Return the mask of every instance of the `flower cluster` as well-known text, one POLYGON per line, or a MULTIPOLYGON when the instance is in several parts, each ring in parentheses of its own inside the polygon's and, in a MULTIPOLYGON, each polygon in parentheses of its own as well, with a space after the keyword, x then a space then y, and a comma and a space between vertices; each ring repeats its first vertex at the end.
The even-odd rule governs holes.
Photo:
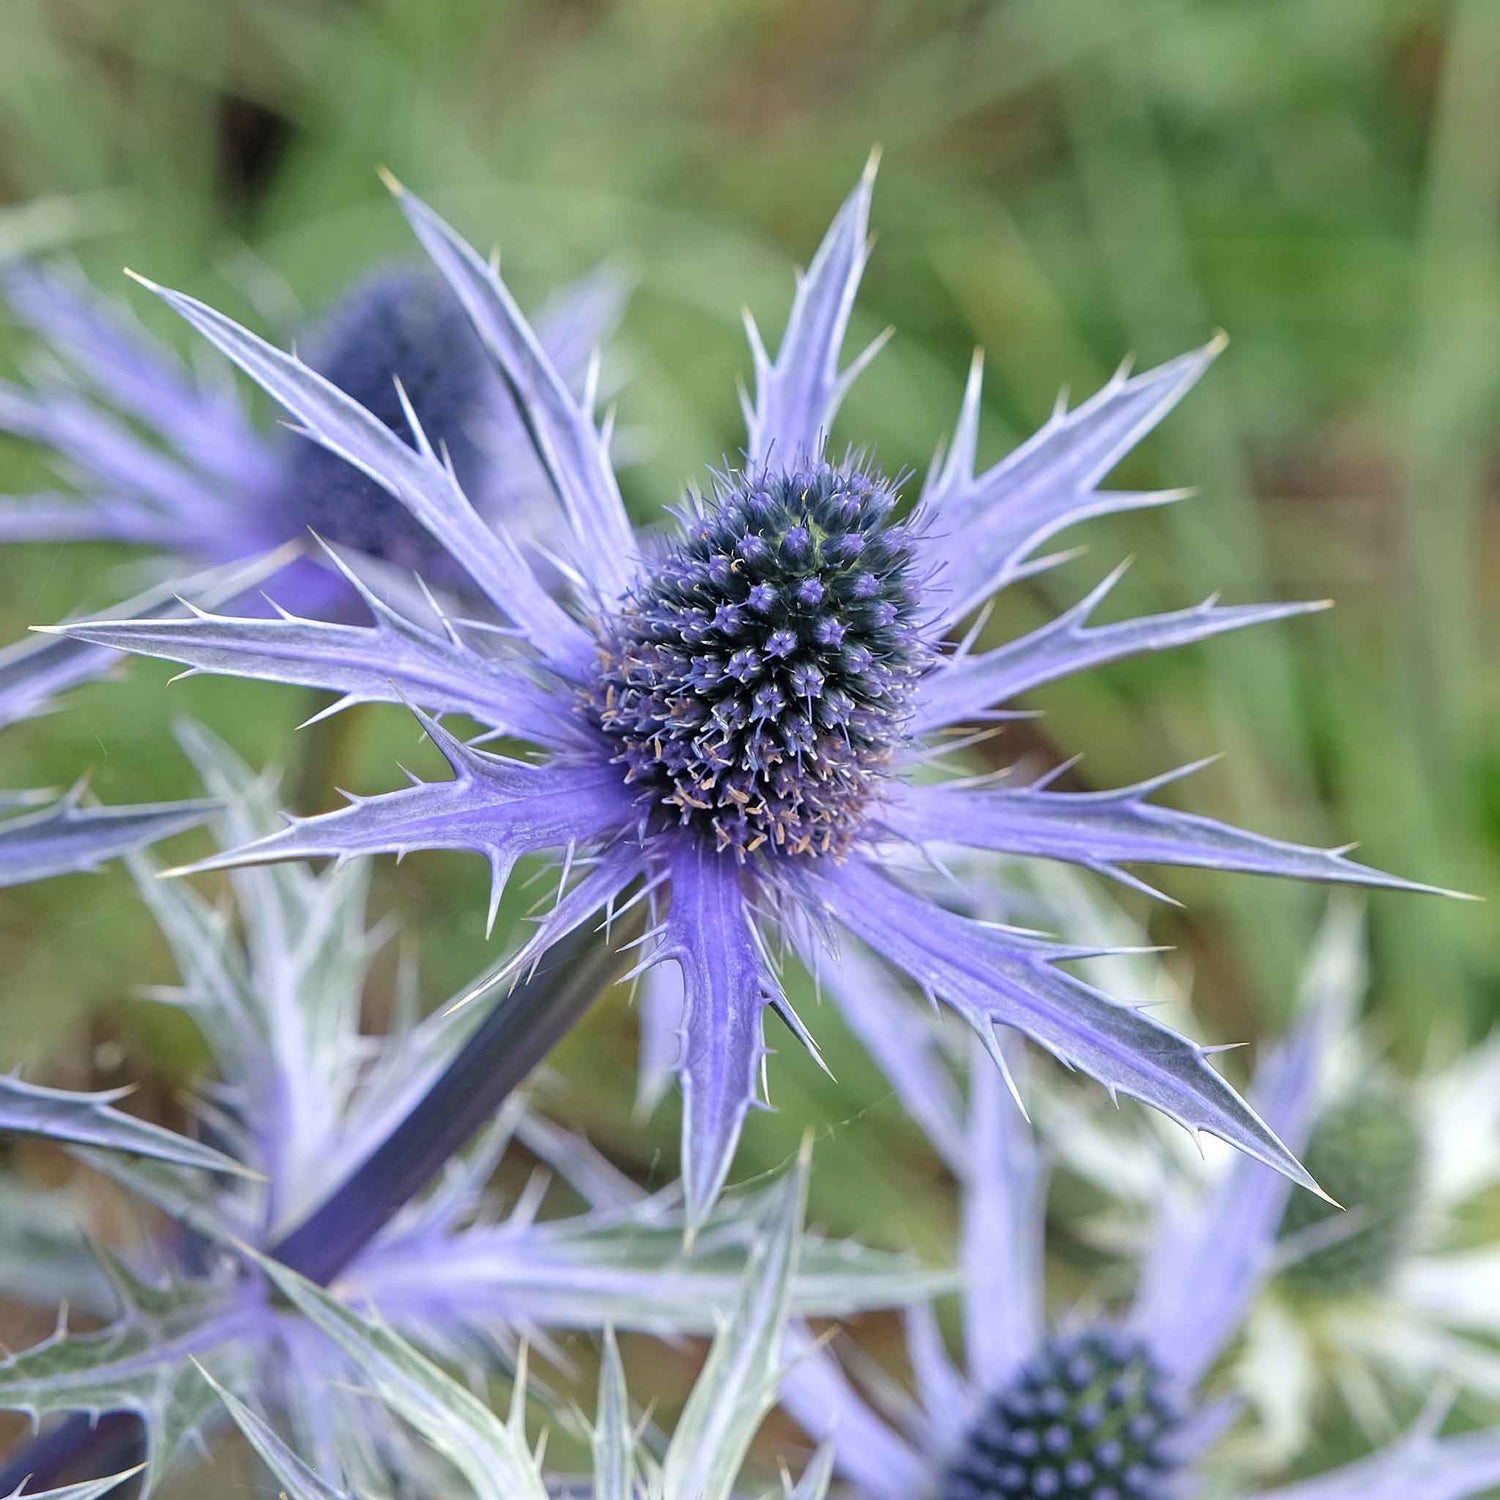
MULTIPOLYGON (((800 284, 775 358, 752 323, 744 453, 687 493, 664 531, 636 529, 622 498, 591 355, 616 301, 605 281, 574 293, 538 334, 497 272, 429 208, 392 184, 431 267, 386 269, 357 284, 291 355, 183 293, 151 288, 287 411, 298 430, 274 436, 92 297, 34 270, 10 278, 11 301, 73 373, 0 390, 0 423, 68 460, 81 490, 0 507, 0 540, 99 535, 218 567, 0 657, 0 721, 30 712, 123 651, 339 695, 329 714, 365 701, 407 704, 453 773, 281 826, 276 785, 196 726, 179 731, 208 799, 104 812, 65 802, 0 822, 0 885, 124 855, 180 969, 181 986, 150 993, 194 1019, 215 1069, 183 1134, 125 1111, 123 1092, 81 1093, 0 1076, 0 1130, 53 1140, 157 1210, 167 1231, 83 1258, 66 1211, 7 1186, 0 1249, 17 1295, 98 1315, 0 1361, 0 1406, 52 1424, 0 1474, 17 1497, 85 1462, 113 1477, 44 1494, 86 1500, 124 1483, 146 1437, 145 1493, 213 1429, 234 1423, 291 1500, 390 1500, 464 1493, 486 1500, 734 1500, 757 1428, 776 1400, 822 1446, 781 1481, 789 1500, 1168 1500, 1234 1470, 1224 1439, 1244 1395, 1269 1431, 1264 1387, 1225 1358, 1255 1348, 1266 1305, 1393 1286, 1422 1241, 1406 1203, 1427 1193, 1433 1132, 1388 1089, 1331 1083, 1325 1061, 1351 1029, 1349 925, 1323 950, 1299 1021, 1241 1097, 1202 1045, 1106 987, 1124 946, 1080 920, 1070 941, 993 921, 1012 863, 1075 866, 1154 894, 1131 869, 1147 863, 1430 892, 1326 850, 1260 835, 1151 800, 1183 770, 1114 791, 1060 791, 1054 775, 969 775, 962 756, 1024 693, 1094 666, 1305 613, 1319 604, 1219 605, 1094 624, 1118 573, 1031 634, 982 646, 988 599, 1058 560, 1044 548, 1074 523, 1182 498, 1101 488, 1113 468, 1206 371, 1219 343, 1109 385, 990 468, 977 465, 982 370, 976 360, 950 442, 917 492, 861 449, 829 446, 842 400, 881 342, 843 362, 867 248, 873 167, 842 206, 800 284), (808 1152, 766 1193, 725 1192, 744 1122, 763 1091, 766 1011, 817 1055, 785 981, 791 960, 818 975, 959 1187, 954 1273, 804 1232, 808 1152), (562 876, 534 931, 454 1005, 425 1013, 407 974, 385 1030, 366 1026, 366 984, 381 938, 366 925, 367 855, 422 849, 478 852, 492 869, 489 926, 518 864, 556 860, 562 876), (656 1096, 669 1037, 684 1099, 680 1185, 651 1194, 516 1093, 553 1044, 616 978, 615 921, 645 950, 643 1099, 656 1096), (1026 1095, 1069 1166, 1090 1163, 1123 1205, 1110 1246, 1135 1248, 1133 1298, 1100 1295, 1056 1321, 1045 1298, 1049 1159, 1017 1105, 1026 1095), (1237 1149, 1214 1183, 1144 1169, 1031 1075, 1020 1035, 1105 1087, 1237 1149), (669 1437, 633 1412, 614 1330, 714 1336, 700 1377, 669 1437), (805 1321, 903 1307, 915 1397, 805 1321), (527 1382, 528 1348, 570 1377, 559 1333, 603 1335, 595 1420, 527 1382), (208 819, 221 852, 166 873, 139 846, 208 819), (489 1184, 522 1151, 540 1174, 496 1211, 489 1184), (950 1351, 933 1300, 958 1291, 964 1358, 950 1351), (229 904, 159 876, 228 871, 229 904), (284 544, 311 530, 328 555, 288 567, 284 544), (546 1406, 562 1452, 532 1446, 532 1407, 546 1406), (512 1384, 507 1420, 474 1391, 496 1377, 512 1384), (278 601, 269 613, 243 601, 264 575, 278 601), (29 1266, 16 1231, 55 1248, 29 1266), (968 1029, 951 1049, 937 1002, 968 1029)), ((1452 1500, 1500 1481, 1500 1428, 1444 1437, 1437 1401, 1404 1439, 1307 1484, 1238 1492, 1287 1500, 1452 1500)))
POLYGON ((101 622, 63 627, 72 638, 165 657, 196 669, 334 689, 348 702, 401 698, 437 714, 459 712, 535 748, 536 760, 508 759, 464 742, 423 716, 455 778, 356 801, 201 866, 455 847, 484 855, 500 889, 521 857, 554 849, 579 873, 522 957, 524 962, 644 881, 660 911, 649 960, 675 960, 683 975, 684 1174, 691 1217, 703 1218, 724 1185, 765 1054, 761 1018, 768 1005, 811 1046, 768 957, 778 931, 816 965, 824 932, 842 927, 963 1016, 993 1046, 997 1027, 1015 1027, 1108 1086, 1226 1140, 1305 1184, 1312 1179, 1209 1062, 1203 1048, 1067 973, 1079 949, 979 925, 916 893, 894 873, 911 855, 953 846, 1075 862, 1114 875, 1133 862, 1171 863, 1380 886, 1408 885, 1328 851, 1287 844, 1148 801, 1170 777, 1108 793, 931 778, 951 729, 983 722, 1019 692, 1108 660, 1298 613, 1309 606, 1217 606, 1096 627, 1087 622, 1109 584, 1033 635, 984 651, 948 648, 948 634, 996 590, 1047 565, 1038 549, 1073 522, 1179 497, 1100 490, 1105 474, 1205 371, 1218 346, 1111 385, 992 468, 976 474, 980 377, 976 364, 950 450, 910 511, 873 467, 829 460, 825 440, 842 398, 874 349, 841 370, 841 351, 866 253, 871 173, 842 207, 800 286, 777 359, 753 336, 756 383, 744 460, 682 512, 679 535, 654 550, 635 535, 609 456, 609 431, 571 391, 495 270, 425 205, 397 190, 404 211, 504 375, 564 511, 572 598, 553 597, 506 531, 487 525, 415 419, 412 445, 316 371, 188 296, 159 294, 289 411, 305 432, 398 499, 513 627, 507 638, 440 613, 408 614, 364 591, 374 626, 203 615, 188 621, 101 622))
MULTIPOLYGON (((310 531, 396 567, 433 573, 431 582, 463 587, 467 576, 383 490, 293 432, 260 432, 230 386, 182 362, 120 308, 97 295, 77 274, 28 267, 8 272, 2 290, 15 317, 42 338, 58 363, 29 385, 0 384, 0 430, 47 448, 73 479, 73 489, 6 498, 0 505, 0 542, 117 541, 149 549, 179 569, 255 559, 284 543, 303 551, 310 531)), ((350 286, 330 310, 298 333, 312 365, 408 442, 414 437, 406 412, 447 456, 477 507, 523 533, 540 506, 545 480, 530 455, 519 417, 457 302, 430 268, 398 264, 378 268, 350 286)), ((618 318, 621 299, 617 278, 601 273, 544 308, 538 323, 550 355, 571 382, 581 385, 590 355, 618 318)), ((277 577, 277 596, 289 607, 344 612, 358 605, 335 571, 306 558, 286 566, 277 577)))
POLYGON ((844 855, 859 836, 905 732, 913 690, 925 664, 911 578, 911 550, 901 527, 890 524, 898 495, 876 474, 821 465, 726 481, 710 501, 696 497, 696 510, 612 623, 601 650, 601 670, 588 691, 592 715, 606 738, 617 743, 625 782, 635 788, 647 829, 689 828, 717 852, 732 851, 737 861, 844 855))

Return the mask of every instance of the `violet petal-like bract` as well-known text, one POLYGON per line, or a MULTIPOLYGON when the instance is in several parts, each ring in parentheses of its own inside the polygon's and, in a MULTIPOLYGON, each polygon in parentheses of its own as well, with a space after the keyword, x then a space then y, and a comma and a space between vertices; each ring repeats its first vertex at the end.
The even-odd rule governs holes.
POLYGON ((64 874, 91 871, 126 852, 158 841, 202 824, 213 810, 213 803, 200 801, 103 807, 83 805, 81 790, 75 790, 44 809, 0 822, 0 887, 20 884, 64 874))
POLYGON ((1087 518, 1182 500, 1182 490, 1145 493, 1099 491, 1097 486, 1122 457, 1179 402, 1223 347, 1219 339, 1204 348, 1129 379, 1122 373, 1072 413, 1060 407, 1045 427, 992 468, 974 475, 980 393, 980 366, 975 362, 955 435, 944 465, 931 476, 922 497, 933 530, 928 555, 937 572, 929 614, 934 624, 947 627, 985 598, 1038 566, 1032 559, 1037 548, 1057 533, 1087 518))
POLYGON ((607 434, 596 428, 591 413, 572 395, 497 273, 435 213, 398 186, 396 196, 414 231, 467 310, 476 329, 501 370, 565 510, 575 536, 577 562, 607 604, 620 598, 633 575, 635 539, 609 456, 607 434))
MULTIPOLYGON (((442 546, 458 559, 491 603, 527 630, 534 643, 560 661, 570 660, 587 642, 579 627, 549 596, 516 545, 501 528, 483 522, 447 467, 429 446, 415 448, 300 360, 271 346, 196 299, 145 283, 299 419, 307 435, 345 460, 400 500, 442 546)), ((421 444, 420 426, 409 410, 407 419, 421 444)))
POLYGON ((1058 967, 1063 962, 1088 956, 1088 952, 1027 938, 946 911, 910 894, 866 864, 855 861, 824 880, 834 909, 844 925, 927 991, 939 995, 969 1020, 984 1041, 998 1024, 1020 1029, 1064 1062, 1082 1069, 1111 1089, 1143 1100, 1187 1127, 1215 1134, 1305 1186, 1315 1186, 1295 1157, 1211 1065, 1204 1050, 1135 1007, 1112 999, 1058 967))
POLYGON ((662 953, 680 964, 684 983, 683 1038, 679 1069, 684 1097, 683 1170, 690 1226, 700 1225, 723 1185, 746 1113, 754 1100, 759 1063, 764 1051, 762 1028, 768 980, 751 931, 738 866, 686 841, 672 860, 672 895, 662 953))
POLYGON ((1045 1327, 1044 1212, 1046 1177, 1040 1149, 1007 1091, 1005 1080, 976 1038, 969 1072, 971 1087, 967 1136, 969 1148, 963 1175, 960 1263, 965 1280, 964 1343, 971 1378, 985 1390, 997 1389, 1009 1382, 1036 1346, 1045 1327))
POLYGON ((1201 768, 1194 764, 1115 791, 1061 792, 1038 786, 951 787, 939 784, 904 784, 893 788, 881 817, 891 831, 916 843, 952 843, 1004 854, 1067 861, 1135 884, 1117 866, 1140 863, 1197 867, 1316 881, 1411 890, 1414 884, 1350 861, 1342 850, 1320 850, 1262 836, 1207 817, 1149 803, 1147 797, 1201 768))
POLYGON ((363 702, 398 702, 404 698, 438 713, 479 714, 499 730, 550 745, 566 743, 575 727, 550 695, 513 666, 477 651, 453 631, 442 635, 363 590, 376 622, 371 626, 305 619, 284 612, 271 619, 229 616, 198 610, 188 619, 78 622, 65 627, 69 639, 162 658, 188 666, 190 673, 231 674, 247 678, 313 687, 341 694, 340 708, 363 702))
POLYGON ((869 219, 876 161, 873 156, 859 184, 841 207, 806 273, 800 276, 779 353, 772 362, 753 320, 746 316, 755 368, 755 397, 746 407, 748 463, 755 468, 776 459, 787 465, 802 456, 813 456, 821 449, 846 386, 856 377, 873 348, 846 373, 839 372, 839 360, 869 249, 869 219))
POLYGON ((146 1120, 138 1119, 113 1107, 133 1091, 128 1087, 105 1091, 85 1092, 40 1086, 10 1075, 0 1075, 0 1131, 41 1136, 57 1141, 153 1158, 182 1166, 241 1175, 251 1175, 243 1164, 203 1143, 146 1120))
POLYGON ((1212 599, 1188 609, 1097 626, 1087 621, 1124 571, 1121 566, 1081 601, 1029 633, 987 651, 955 655, 930 674, 918 688, 913 724, 914 732, 922 733, 973 720, 1035 688, 1096 666, 1144 652, 1165 650, 1262 623, 1269 623, 1325 609, 1326 602, 1225 606, 1212 599))

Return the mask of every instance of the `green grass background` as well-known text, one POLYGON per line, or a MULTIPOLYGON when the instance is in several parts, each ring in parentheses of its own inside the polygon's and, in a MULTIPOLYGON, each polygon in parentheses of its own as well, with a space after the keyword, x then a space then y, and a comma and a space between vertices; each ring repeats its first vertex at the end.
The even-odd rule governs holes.
MULTIPOLYGON (((125 263, 284 336, 360 267, 410 245, 373 168, 386 164, 482 245, 499 245, 511 279, 529 296, 607 259, 638 282, 618 350, 621 422, 647 440, 625 487, 644 519, 741 442, 734 383, 748 373, 739 309, 779 331, 792 280, 874 143, 885 149, 874 214, 879 238, 854 332, 899 331, 847 405, 839 433, 874 445, 886 468, 922 467, 955 413, 971 347, 988 354, 983 455, 995 456, 1044 419, 1060 387, 1087 395, 1127 353, 1152 363, 1227 329, 1231 348, 1195 394, 1120 472, 1127 484, 1198 485, 1193 502, 1078 532, 1088 554, 1003 599, 988 630, 999 639, 1078 597, 1126 552, 1137 560, 1111 611, 1182 607, 1220 589, 1227 600, 1332 596, 1336 611, 1061 684, 1038 699, 1047 718, 1000 742, 1000 753, 1084 754, 1076 784, 1110 786, 1222 749, 1227 756, 1172 795, 1277 835, 1361 846, 1370 862, 1440 884, 1500 895, 1500 761, 1496 746, 1497 415, 1500 403, 1500 9, 1490 0, 828 0, 813 6, 764 0, 364 0, 4 0, 0 24, 0 256, 62 246, 174 341, 182 338, 118 273, 125 263)), ((42 1063, 61 1076, 187 1078, 198 1063, 191 1037, 129 995, 170 968, 125 879, 117 872, 0 894, 0 1064, 42 1063)), ((740 1175, 774 1167, 810 1123, 821 1131, 814 1205, 823 1224, 930 1250, 944 1243, 950 1208, 886 1088, 824 1006, 807 1017, 827 1044, 839 1084, 787 1052, 772 1071, 777 1112, 751 1121, 740 1175)), ((291 732, 308 699, 267 687, 200 680, 167 688, 167 670, 143 663, 0 740, 0 785, 65 784, 86 771, 108 799, 178 796, 192 790, 166 729, 173 714, 203 717, 255 761, 316 754, 291 732)), ((1193 966, 1205 1032, 1253 1040, 1281 1026, 1321 894, 1229 877, 1161 874, 1185 909, 1133 907, 1193 966)), ((1406 1067, 1485 1032, 1498 1009, 1494 908, 1378 894, 1370 902, 1376 1032, 1406 1067)), ((558 1108, 647 1176, 675 1172, 673 1109, 646 1125, 632 1119, 633 1016, 603 1006, 557 1054, 558 1108)), ((418 932, 434 1002, 484 964, 480 861, 428 854, 377 872, 378 902, 418 932)), ((105 548, 37 547, 0 551, 0 640, 117 594, 128 557, 105 548)), ((345 778, 361 790, 395 785, 394 759, 423 756, 409 718, 360 710, 345 778)), ((0 440, 0 494, 45 482, 35 454, 0 440)), ((15 330, 0 325, 0 365, 22 358, 15 330)))

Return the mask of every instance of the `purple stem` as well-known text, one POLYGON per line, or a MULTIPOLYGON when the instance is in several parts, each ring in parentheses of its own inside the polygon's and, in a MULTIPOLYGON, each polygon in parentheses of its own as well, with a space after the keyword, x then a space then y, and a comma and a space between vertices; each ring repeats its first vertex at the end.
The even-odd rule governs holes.
MULTIPOLYGON (((393 1131, 316 1210, 268 1251, 271 1256, 315 1282, 326 1285, 354 1259, 398 1210, 424 1189, 476 1132, 490 1121, 506 1099, 619 975, 620 954, 577 932, 552 948, 538 969, 501 999, 429 1090, 393 1131)), ((132 1413, 114 1412, 95 1420, 84 1414, 72 1416, 24 1448, 0 1470, 0 1496, 11 1494, 29 1477, 35 1489, 57 1484, 64 1478, 102 1477, 142 1461, 144 1443, 141 1421, 132 1413)))
POLYGON ((362 1164, 307 1218, 268 1251, 270 1256, 315 1282, 327 1285, 349 1264, 400 1208, 425 1188, 469 1139, 492 1119, 500 1107, 616 977, 620 960, 609 947, 576 935, 552 948, 537 973, 514 987, 493 1009, 434 1085, 362 1164))
POLYGON ((81 1481, 129 1469, 144 1458, 144 1431, 139 1418, 130 1412, 111 1412, 96 1419, 82 1412, 68 1417, 62 1423, 30 1442, 0 1470, 0 1494, 11 1495, 30 1479, 28 1491, 81 1481))

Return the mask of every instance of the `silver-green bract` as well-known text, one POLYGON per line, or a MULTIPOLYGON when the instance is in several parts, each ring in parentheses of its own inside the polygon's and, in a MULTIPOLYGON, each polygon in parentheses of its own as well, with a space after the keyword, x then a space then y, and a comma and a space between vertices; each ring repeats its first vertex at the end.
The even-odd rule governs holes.
MULTIPOLYGON (((589 1494, 593 1500, 730 1500, 738 1489, 751 1441, 777 1396, 784 1328, 792 1305, 807 1187, 806 1154, 767 1198, 739 1295, 722 1320, 703 1369, 663 1454, 653 1455, 640 1440, 613 1331, 606 1331, 595 1417, 591 1429, 592 1474, 575 1481, 548 1471, 540 1447, 527 1439, 525 1373, 516 1381, 508 1418, 501 1420, 480 1399, 397 1334, 271 1261, 261 1265, 285 1297, 345 1350, 370 1401, 389 1410, 419 1432, 461 1478, 462 1492, 445 1487, 443 1493, 483 1500, 545 1500, 558 1494, 589 1494)), ((218 1386, 234 1418, 292 1500, 355 1500, 343 1471, 334 1480, 314 1473, 259 1414, 218 1386)), ((793 1500, 823 1500, 832 1474, 828 1454, 818 1454, 797 1483, 784 1489, 793 1500)))
POLYGON ((7 1500, 99 1500, 115 1491, 129 1479, 139 1474, 142 1470, 138 1467, 101 1479, 40 1491, 28 1489, 24 1486, 10 1494, 7 1500))

